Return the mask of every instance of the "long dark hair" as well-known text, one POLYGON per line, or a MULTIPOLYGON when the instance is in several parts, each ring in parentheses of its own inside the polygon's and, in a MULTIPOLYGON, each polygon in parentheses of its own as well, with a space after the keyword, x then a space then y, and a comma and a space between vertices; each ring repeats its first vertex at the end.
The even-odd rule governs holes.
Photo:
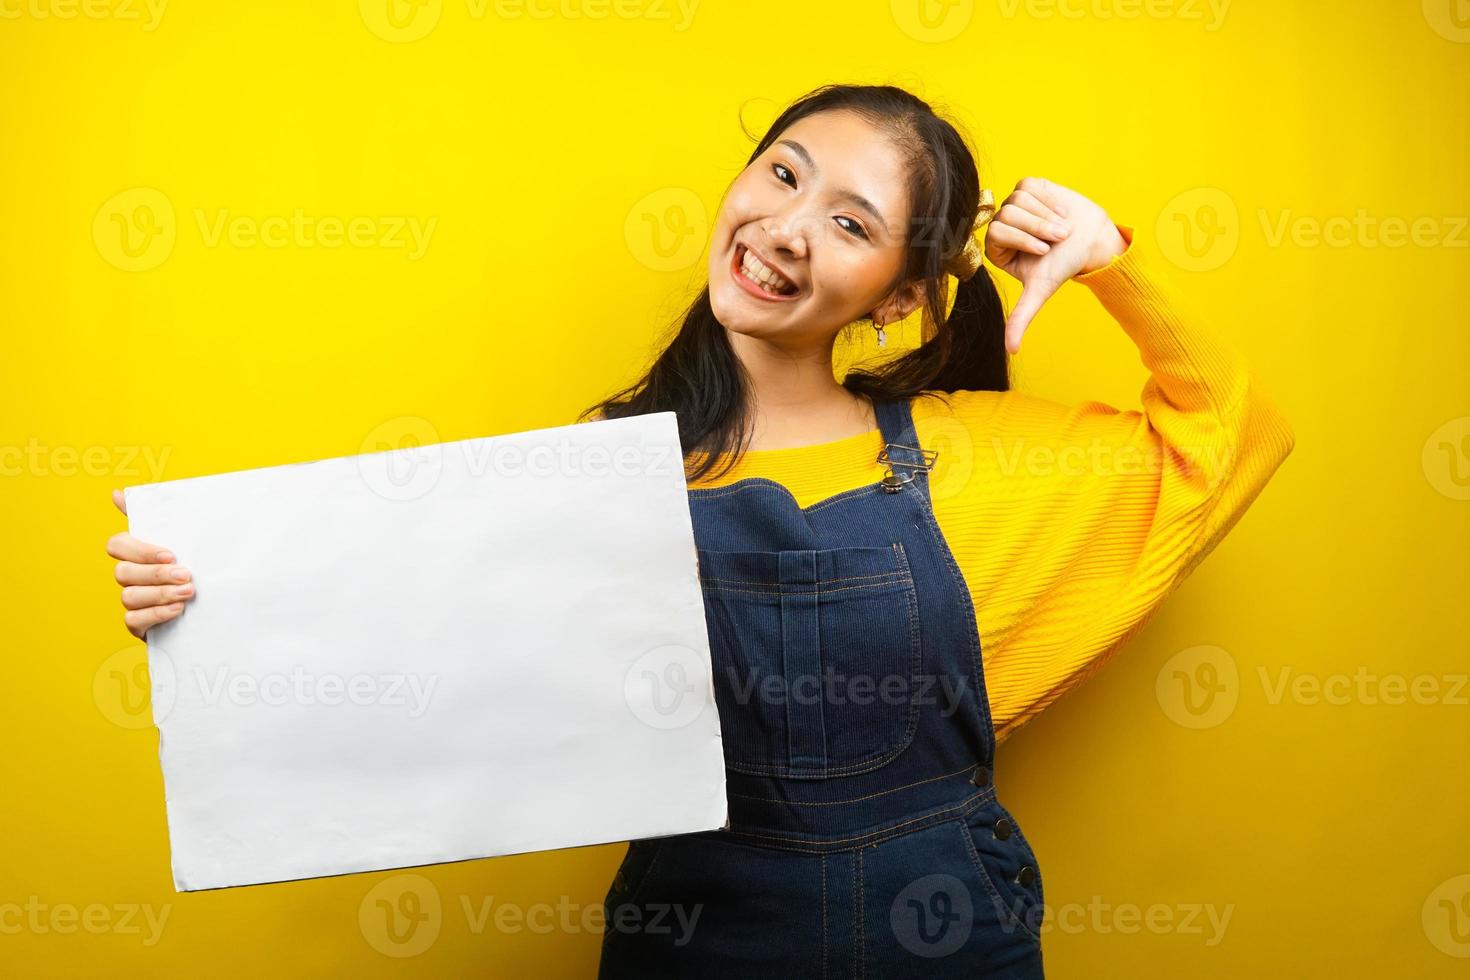
MULTIPOLYGON (((958 286, 951 311, 945 314, 949 280, 944 269, 966 242, 979 200, 980 181, 973 153, 954 125, 909 91, 894 86, 833 84, 813 90, 790 105, 771 125, 748 159, 747 167, 798 120, 823 111, 852 110, 885 131, 906 156, 911 220, 903 267, 890 289, 910 280, 924 283, 922 344, 869 370, 853 369, 841 383, 852 392, 875 400, 906 399, 924 392, 1009 389, 1008 353, 1004 345, 1005 314, 997 289, 984 265, 958 286)), ((711 306, 708 283, 682 315, 682 324, 643 378, 579 413, 579 421, 594 416, 614 418, 674 410, 686 462, 692 453, 704 457, 686 478, 694 483, 725 456, 732 467, 744 450, 749 419, 748 378, 711 306)))

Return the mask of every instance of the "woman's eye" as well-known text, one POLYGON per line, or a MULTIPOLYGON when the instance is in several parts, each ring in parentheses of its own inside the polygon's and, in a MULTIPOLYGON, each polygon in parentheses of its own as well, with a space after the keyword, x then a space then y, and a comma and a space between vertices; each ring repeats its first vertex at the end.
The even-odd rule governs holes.
MULTIPOLYGON (((840 215, 836 220, 840 222, 845 222, 849 224, 841 226, 847 231, 864 239, 869 237, 860 224, 853 219, 840 215)), ((784 183, 788 183, 788 186, 794 186, 794 176, 788 168, 780 163, 772 163, 772 172, 784 183), (791 182, 786 180, 787 176, 791 177, 791 182)))

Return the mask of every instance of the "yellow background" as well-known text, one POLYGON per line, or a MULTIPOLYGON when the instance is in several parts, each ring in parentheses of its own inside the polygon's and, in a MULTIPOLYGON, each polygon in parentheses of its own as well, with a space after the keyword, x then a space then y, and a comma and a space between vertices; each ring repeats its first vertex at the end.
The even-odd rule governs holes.
MULTIPOLYGON (((1003 198, 1023 175, 1044 175, 1098 200, 1116 220, 1148 228, 1258 370, 1296 428, 1298 448, 1242 522, 1114 664, 1001 747, 997 781, 1041 857, 1048 907, 1044 951, 1051 975, 1062 977, 1434 977, 1470 974, 1470 697, 1463 597, 1470 528, 1470 230, 1470 7, 1463 1, 1215 4, 1192 0, 798 3, 557 0, 169 3, 158 17, 137 0, 0 0, 0 324, 0 482, 8 652, 0 759, 0 974, 94 976, 591 976, 601 937, 592 929, 475 929, 468 908, 595 905, 622 855, 621 844, 382 873, 192 894, 173 892, 155 730, 140 722, 139 645, 125 633, 105 540, 126 525, 108 498, 111 487, 384 449, 406 438, 452 440, 558 424, 636 373, 705 270, 703 249, 721 194, 750 151, 739 120, 756 132, 796 95, 827 81, 897 82, 955 112, 980 145, 985 179, 1003 198), (1170 686, 1177 667, 1205 655, 1236 669, 1208 720, 1193 725, 1170 686), (398 944, 371 910, 407 887, 438 896, 439 913, 398 944), (247 237, 298 211, 314 220, 366 218, 356 245, 293 232, 274 246, 247 237), (1438 684, 1430 703, 1385 703, 1380 682, 1332 686, 1361 673, 1438 684), (392 244, 392 218, 434 222, 423 253, 392 244), (1343 223, 1360 212, 1420 229, 1416 243, 1343 223), (1283 669, 1347 696, 1272 695, 1283 669), (30 904, 50 909, 37 926, 4 911, 30 904), (142 907, 169 916, 150 944, 142 907)), ((1084 289, 1069 285, 1042 312, 1017 363, 1018 387, 1047 397, 1135 406, 1144 375, 1132 346, 1084 289)))

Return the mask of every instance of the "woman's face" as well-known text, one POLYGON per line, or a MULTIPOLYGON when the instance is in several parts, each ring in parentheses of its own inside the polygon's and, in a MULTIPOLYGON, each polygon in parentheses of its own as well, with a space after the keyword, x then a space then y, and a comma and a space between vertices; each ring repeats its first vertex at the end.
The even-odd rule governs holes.
MULTIPOLYGON (((795 348, 829 343, 839 329, 875 310, 890 294, 889 286, 902 268, 908 222, 906 176, 900 155, 881 132, 853 112, 828 110, 799 120, 738 176, 727 191, 711 238, 709 280, 711 304, 718 320, 731 331, 795 348), (754 280, 769 278, 779 276, 775 292, 754 280)), ((908 311, 885 306, 882 319, 890 321, 908 311)))

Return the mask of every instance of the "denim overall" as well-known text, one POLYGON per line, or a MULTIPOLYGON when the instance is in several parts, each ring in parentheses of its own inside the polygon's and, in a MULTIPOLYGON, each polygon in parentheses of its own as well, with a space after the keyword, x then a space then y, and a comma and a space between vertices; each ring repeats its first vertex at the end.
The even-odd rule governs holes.
POLYGON ((994 740, 974 610, 963 576, 934 518, 928 484, 935 453, 919 446, 908 400, 875 403, 889 470, 879 481, 800 507, 788 489, 765 477, 749 477, 720 488, 689 490, 726 762, 730 825, 721 830, 633 841, 607 895, 600 978, 887 978, 891 977, 1040 978, 1043 893, 1037 858, 992 783, 994 740))

